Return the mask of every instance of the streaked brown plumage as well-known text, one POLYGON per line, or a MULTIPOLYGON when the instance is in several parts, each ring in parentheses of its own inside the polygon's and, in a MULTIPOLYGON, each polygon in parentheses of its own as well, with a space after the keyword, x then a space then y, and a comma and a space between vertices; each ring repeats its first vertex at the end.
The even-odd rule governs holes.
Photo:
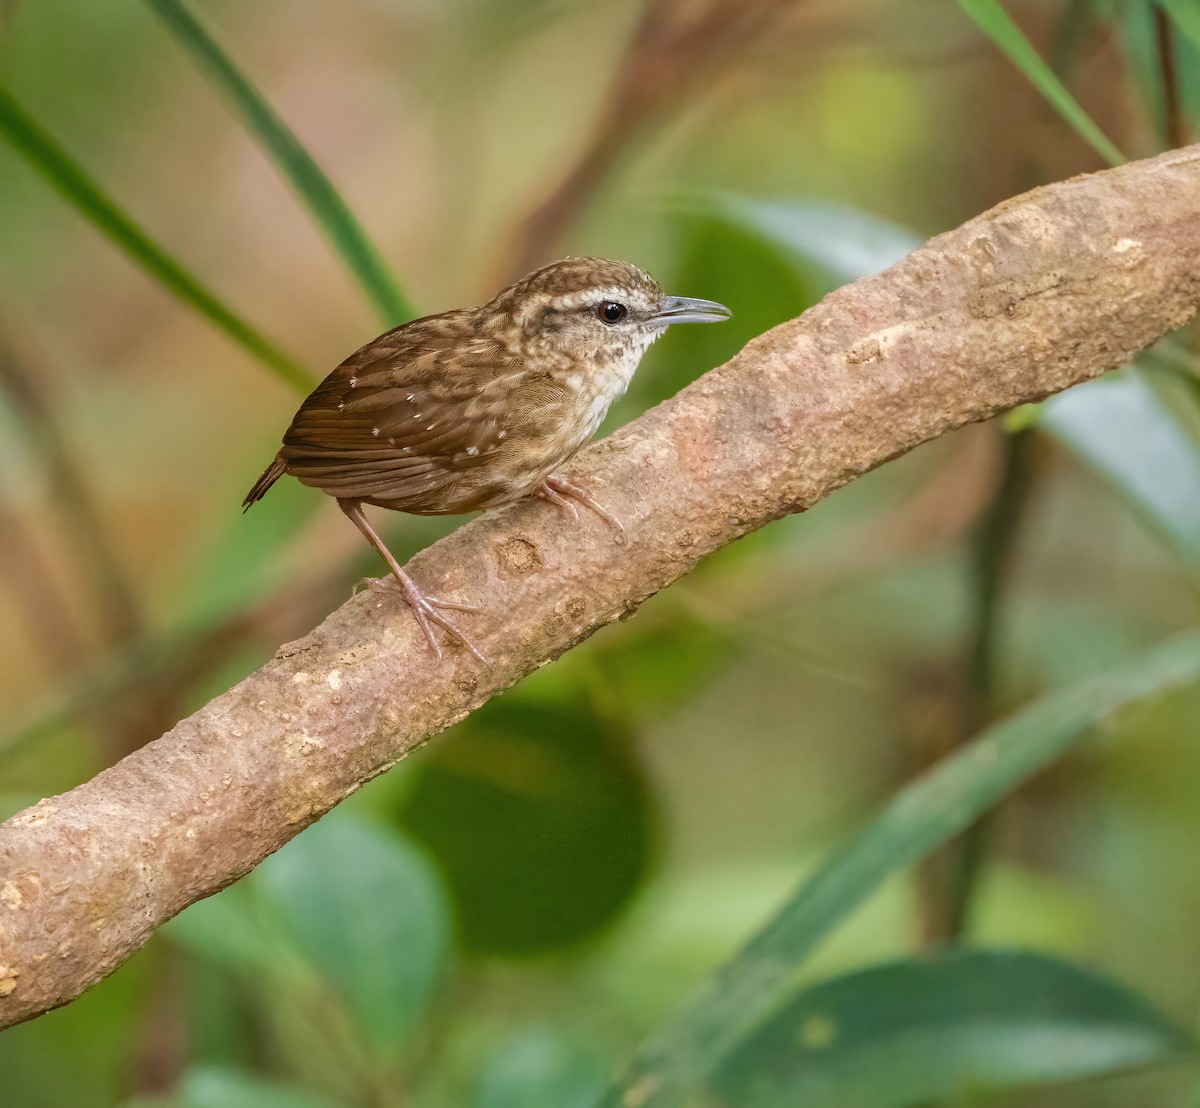
POLYGON ((612 402, 623 394, 644 351, 673 322, 724 320, 729 310, 713 302, 665 296, 652 278, 628 263, 585 258, 557 261, 532 273, 480 307, 454 310, 404 324, 369 342, 336 368, 303 403, 285 434, 282 449, 245 498, 244 507, 254 504, 285 472, 333 497, 387 562, 435 653, 441 653, 431 625, 436 623, 483 661, 480 651, 437 609, 475 610, 423 594, 399 566, 361 511, 364 503, 416 514, 453 514, 502 506, 529 495, 540 495, 576 514, 575 502, 584 503, 620 530, 620 525, 584 491, 552 474, 592 437, 612 402))

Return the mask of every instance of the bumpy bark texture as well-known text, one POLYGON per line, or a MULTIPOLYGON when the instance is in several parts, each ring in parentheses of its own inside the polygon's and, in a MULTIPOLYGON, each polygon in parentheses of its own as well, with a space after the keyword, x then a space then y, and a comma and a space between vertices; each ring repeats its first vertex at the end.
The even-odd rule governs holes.
POLYGON ((626 524, 627 546, 590 513, 570 527, 553 505, 533 502, 475 521, 412 559, 412 577, 437 596, 482 605, 484 613, 459 617, 493 663, 485 668, 449 644, 446 659, 436 663, 404 603, 375 593, 360 594, 254 674, 152 743, 68 794, 49 798, 0 825, 0 1027, 68 1002, 135 952, 156 928, 188 905, 228 885, 357 788, 497 693, 682 576, 705 555, 776 518, 807 508, 855 477, 927 440, 1101 374, 1190 318, 1200 298, 1200 150, 1199 146, 1030 192, 932 240, 883 274, 846 286, 800 317, 755 339, 735 358, 578 458, 569 471, 626 524))

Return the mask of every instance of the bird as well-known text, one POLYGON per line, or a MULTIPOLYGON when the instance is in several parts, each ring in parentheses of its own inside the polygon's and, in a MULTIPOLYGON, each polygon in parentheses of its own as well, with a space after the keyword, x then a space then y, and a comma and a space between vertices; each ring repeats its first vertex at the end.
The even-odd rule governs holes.
POLYGON ((562 259, 536 269, 478 307, 460 308, 407 322, 371 340, 335 368, 302 403, 283 436, 281 449, 245 497, 242 510, 250 509, 285 473, 331 496, 383 559, 391 575, 366 582, 373 588, 402 593, 437 659, 443 656, 434 625, 486 665, 486 657, 443 611, 477 612, 479 608, 426 594, 404 571, 363 511, 364 504, 424 516, 497 509, 530 496, 545 498, 578 520, 578 504, 593 511, 624 537, 623 525, 584 489, 554 473, 592 438, 612 403, 624 394, 644 353, 672 324, 728 320, 731 311, 716 301, 665 295, 653 277, 629 262, 584 257, 562 259))

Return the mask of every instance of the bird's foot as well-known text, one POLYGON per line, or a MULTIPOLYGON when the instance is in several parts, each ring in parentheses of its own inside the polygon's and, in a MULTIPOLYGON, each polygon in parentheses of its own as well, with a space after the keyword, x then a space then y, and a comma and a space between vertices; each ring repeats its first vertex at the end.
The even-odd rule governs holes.
POLYGON ((557 505, 565 511, 569 512, 574 520, 578 521, 579 516, 576 504, 581 504, 589 509, 616 531, 619 543, 626 542, 626 532, 621 522, 598 502, 584 489, 561 477, 551 476, 545 479, 535 491, 536 495, 557 505))
POLYGON ((379 579, 364 579, 369 588, 376 591, 393 591, 397 586, 412 610, 430 646, 439 661, 443 655, 433 628, 433 624, 441 627, 446 634, 455 639, 482 664, 489 665, 488 660, 467 636, 437 610, 446 609, 469 612, 478 611, 474 606, 446 601, 426 595, 405 572, 367 519, 358 500, 339 498, 337 504, 383 558, 391 571, 391 576, 379 579))
POLYGON ((473 613, 481 610, 478 606, 448 601, 423 593, 411 579, 390 575, 379 578, 364 578, 361 583, 373 591, 392 593, 399 591, 413 611, 419 625, 436 657, 440 660, 443 652, 433 629, 435 624, 451 637, 456 640, 483 665, 490 665, 489 660, 475 645, 467 635, 440 613, 439 609, 473 613))
MULTIPOLYGON (((366 577, 361 579, 359 584, 364 585, 372 591, 387 592, 402 591, 409 600, 409 591, 406 585, 399 583, 393 575, 386 575, 378 578, 366 577)), ((434 607, 471 613, 476 613, 483 610, 480 606, 444 600, 421 593, 417 589, 417 595, 434 607)))

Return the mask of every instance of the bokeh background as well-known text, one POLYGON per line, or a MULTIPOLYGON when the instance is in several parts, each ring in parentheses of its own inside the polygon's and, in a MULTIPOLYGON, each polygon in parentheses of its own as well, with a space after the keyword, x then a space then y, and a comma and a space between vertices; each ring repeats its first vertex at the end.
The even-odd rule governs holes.
MULTIPOLYGON (((84 781, 227 687, 319 621, 376 563, 328 499, 286 481, 244 518, 238 503, 272 454, 301 394, 287 376, 319 375, 402 315, 478 302, 533 265, 570 252, 629 258, 674 292, 723 300, 735 318, 723 327, 682 329, 654 347, 607 426, 625 423, 844 281, 883 268, 912 245, 1032 186, 1106 166, 1106 152, 1072 103, 1128 158, 1186 143, 1200 104, 1200 27, 1190 4, 1088 0, 1007 4, 1021 37, 988 4, 926 0, 291 0, 209 0, 193 10, 163 0, 6 0, 0 12, 0 370, 0 817, 84 781), (179 12, 191 10, 322 169, 396 278, 358 281, 327 234, 334 200, 307 209, 196 55, 179 12), (272 347, 257 357, 102 233, 31 133, 45 135, 152 240, 272 347), (1062 87, 1038 91, 1030 43, 1062 87)), ((364 789, 232 889, 188 910, 120 971, 67 1008, 0 1035, 0 1103, 19 1107, 384 1105, 585 1108, 801 885, 805 875, 865 828, 901 788, 997 718, 1103 672, 1096 699, 1196 620, 1200 533, 1200 423, 1192 332, 1184 330, 1112 380, 925 446, 795 517, 748 537, 364 789)), ((1190 1105, 1200 1093, 1188 1046, 1199 1004, 1200 684, 1152 694, 1100 719, 1063 758, 996 806, 983 826, 844 909, 813 956, 778 972, 798 1008, 719 1072, 694 1104, 1190 1105)), ((384 522, 401 559, 461 522, 394 516, 384 522)))

